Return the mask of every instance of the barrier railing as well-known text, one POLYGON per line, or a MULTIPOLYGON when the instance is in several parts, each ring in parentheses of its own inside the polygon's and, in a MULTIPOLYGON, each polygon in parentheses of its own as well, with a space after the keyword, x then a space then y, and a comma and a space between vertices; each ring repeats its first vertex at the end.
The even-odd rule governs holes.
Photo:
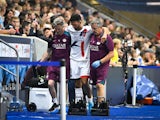
MULTIPOLYGON (((16 68, 16 99, 18 102, 19 98, 19 65, 17 65, 16 68)), ((17 57, 17 61, 19 61, 19 55, 17 50, 6 42, 4 40, 0 39, 0 42, 4 43, 6 45, 11 48, 15 51, 17 57)), ((9 70, 4 69, 2 66, 0 67, 8 72, 9 70)), ((11 71, 10 74, 13 74, 14 75, 11 71)))
MULTIPOLYGON (((39 38, 35 37, 25 37, 13 35, 8 35, 0 34, 0 39, 2 40, 16 50, 17 50, 17 54, 19 55, 19 61, 36 61, 40 60, 43 54, 43 53, 47 51, 48 43, 45 41, 39 38)), ((3 84, 4 86, 4 84, 8 85, 11 81, 13 82, 14 80, 10 80, 11 78, 14 79, 16 76, 15 72, 16 73, 14 69, 16 69, 14 65, 10 66, 9 65, 5 66, 1 65, 0 68, 6 71, 6 73, 4 73, 1 69, 0 73, 1 72, 0 78, 2 81, 4 80, 3 84), (7 80, 5 80, 3 78, 7 78, 7 80), (7 77, 7 75, 9 76, 11 77, 7 77), (7 73, 9 74, 6 74, 7 73)), ((16 55, 13 49, 12 49, 7 46, 3 44, 5 43, 0 42, 0 61, 13 61, 17 60, 16 55)), ((20 83, 22 83, 24 79, 25 74, 26 70, 27 72, 28 66, 19 66, 19 75, 20 83)), ((8 89, 7 87, 4 89, 8 89)))
POLYGON ((61 60, 63 61, 46 62, 33 62, 19 61, 21 62, 13 61, 0 61, 0 64, 9 64, 24 65, 34 65, 49 66, 56 66, 60 67, 60 82, 61 80, 60 89, 61 87, 60 96, 61 100, 60 104, 61 108, 61 120, 66 120, 66 65, 65 60, 61 60))
POLYGON ((1 38, 0 44, 0 86, 1 84, 0 89, 1 90, 3 91, 0 91, 1 98, 0 103, 0 112, 1 110, 6 111, 1 114, 0 113, 0 117, 4 117, 8 108, 7 109, 8 104, 5 104, 7 99, 7 102, 12 102, 13 97, 16 98, 16 102, 14 98, 14 105, 18 104, 22 102, 24 103, 22 99, 21 99, 23 95, 21 97, 21 83, 23 83, 24 78, 27 71, 31 64, 20 64, 22 65, 17 64, 18 61, 21 62, 31 62, 40 60, 41 56, 42 58, 43 53, 47 51, 48 43, 45 41, 39 38, 30 36, 26 37, 21 36, 11 35, 0 34, 0 40, 1 38), (9 62, 13 61, 17 62, 11 65, 6 63, 4 63, 8 61, 9 62), (2 108, 1 107, 2 103, 6 107, 2 108), (15 94, 13 96, 12 94, 15 90, 15 94), (19 55, 18 59, 17 61, 17 54, 19 55), (5 42, 1 42, 2 40, 5 42), (8 47, 8 45, 10 46, 12 47, 8 47), (16 52, 15 54, 15 50, 17 50, 16 52))

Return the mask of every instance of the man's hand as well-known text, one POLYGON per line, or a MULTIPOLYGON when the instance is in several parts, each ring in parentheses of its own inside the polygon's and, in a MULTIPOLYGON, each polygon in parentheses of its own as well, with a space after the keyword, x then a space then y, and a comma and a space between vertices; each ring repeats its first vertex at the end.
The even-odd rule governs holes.
POLYGON ((13 35, 16 33, 16 30, 12 28, 10 28, 9 31, 10 34, 13 35))
POLYGON ((101 38, 101 43, 104 43, 107 39, 107 35, 111 34, 110 33, 109 29, 106 27, 104 27, 102 28, 104 32, 101 38))
POLYGON ((101 61, 99 60, 95 61, 90 65, 94 68, 98 68, 101 64, 101 61))

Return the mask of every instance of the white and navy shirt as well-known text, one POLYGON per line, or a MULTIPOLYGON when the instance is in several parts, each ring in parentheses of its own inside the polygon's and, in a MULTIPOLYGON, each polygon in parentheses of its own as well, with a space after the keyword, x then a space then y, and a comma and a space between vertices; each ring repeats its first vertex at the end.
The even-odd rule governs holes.
POLYGON ((85 61, 90 59, 90 50, 89 46, 90 42, 89 43, 90 36, 92 32, 91 26, 82 26, 84 27, 80 30, 79 31, 75 30, 73 26, 71 25, 67 27, 66 30, 67 31, 70 33, 71 37, 71 47, 70 58, 77 61, 85 61))

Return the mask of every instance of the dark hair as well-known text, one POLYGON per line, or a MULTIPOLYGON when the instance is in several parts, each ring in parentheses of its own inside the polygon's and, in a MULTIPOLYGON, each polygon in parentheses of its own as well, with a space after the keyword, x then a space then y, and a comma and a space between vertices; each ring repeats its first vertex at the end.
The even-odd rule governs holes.
POLYGON ((44 32, 47 30, 52 30, 49 28, 44 28, 43 31, 44 32))
POLYGON ((71 19, 70 17, 70 22, 79 21, 81 20, 81 16, 78 14, 72 14, 71 19))
POLYGON ((26 21, 25 20, 22 24, 22 28, 24 28, 30 24, 30 22, 26 21))
POLYGON ((97 11, 95 11, 91 14, 94 16, 98 15, 100 13, 97 11))

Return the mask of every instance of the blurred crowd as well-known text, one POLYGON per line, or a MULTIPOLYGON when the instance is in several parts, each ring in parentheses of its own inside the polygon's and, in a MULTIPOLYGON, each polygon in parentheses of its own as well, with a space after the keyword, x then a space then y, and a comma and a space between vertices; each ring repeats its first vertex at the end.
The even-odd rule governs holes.
POLYGON ((122 66, 122 63, 126 62, 126 58, 127 60, 127 66, 131 66, 135 64, 140 65, 160 65, 160 38, 155 36, 151 37, 141 35, 136 32, 130 27, 128 27, 117 25, 115 21, 105 18, 101 17, 98 11, 91 11, 87 10, 85 11, 81 11, 77 8, 77 4, 76 0, 0 0, 0 34, 5 34, 25 36, 35 36, 40 38, 46 41, 50 41, 52 39, 54 30, 53 21, 55 18, 60 17, 65 21, 67 27, 70 23, 70 18, 73 13, 76 13, 80 14, 84 21, 84 24, 89 25, 91 20, 97 18, 102 21, 104 26, 108 28, 112 37, 114 44, 114 57, 111 59, 110 66, 122 66), (125 57, 126 54, 127 58, 125 57))

